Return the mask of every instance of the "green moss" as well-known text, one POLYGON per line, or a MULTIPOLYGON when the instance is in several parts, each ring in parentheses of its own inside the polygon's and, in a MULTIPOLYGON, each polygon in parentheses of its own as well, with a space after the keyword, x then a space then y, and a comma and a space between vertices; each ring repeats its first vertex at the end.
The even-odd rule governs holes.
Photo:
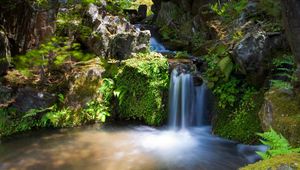
POLYGON ((266 160, 260 161, 254 164, 251 164, 245 167, 240 169, 241 170, 268 170, 287 169, 293 169, 295 170, 300 168, 300 154, 288 154, 290 155, 285 155, 277 156, 273 158, 266 160))
POLYGON ((116 90, 121 93, 123 97, 118 99, 118 104, 117 108, 118 112, 120 118, 125 119, 136 119, 144 121, 150 125, 160 125, 166 118, 166 112, 165 97, 167 93, 169 80, 168 68, 168 64, 167 60, 156 56, 151 54, 143 54, 143 55, 130 59, 124 61, 121 66, 118 67, 110 65, 108 71, 108 76, 112 76, 115 82, 116 90))
MULTIPOLYGON (((273 129, 280 133, 289 140, 290 143, 294 146, 300 146, 300 108, 298 96, 294 96, 288 91, 286 90, 274 89, 265 94, 265 98, 266 102, 265 107, 269 109, 262 109, 259 114, 262 121, 263 120, 264 120, 271 114, 272 117, 272 121, 270 125, 274 128, 273 129), (267 111, 271 109, 271 113, 267 111)), ((264 125, 265 130, 269 128, 268 126, 264 125)))
POLYGON ((259 92, 251 91, 245 91, 242 98, 236 100, 234 106, 230 107, 223 107, 225 108, 218 107, 217 112, 217 116, 213 123, 214 133, 222 137, 233 140, 249 144, 256 143, 258 139, 256 133, 261 131, 260 122, 257 114, 260 107, 260 103, 262 102, 262 96, 259 92))

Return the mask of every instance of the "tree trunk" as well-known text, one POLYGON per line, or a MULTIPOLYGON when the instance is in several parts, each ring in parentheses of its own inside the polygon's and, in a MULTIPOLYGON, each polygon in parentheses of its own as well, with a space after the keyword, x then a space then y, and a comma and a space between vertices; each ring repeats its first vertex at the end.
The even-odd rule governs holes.
POLYGON ((281 1, 283 8, 283 18, 285 30, 289 43, 295 58, 295 60, 297 64, 297 68, 296 75, 298 79, 296 83, 295 84, 296 89, 300 88, 300 0, 281 0, 281 1))

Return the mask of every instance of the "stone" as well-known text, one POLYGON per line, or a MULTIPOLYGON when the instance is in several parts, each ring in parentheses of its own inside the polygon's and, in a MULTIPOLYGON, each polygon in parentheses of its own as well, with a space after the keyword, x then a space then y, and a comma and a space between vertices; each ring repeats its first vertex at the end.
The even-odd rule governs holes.
POLYGON ((299 95, 294 95, 292 91, 288 90, 278 89, 272 89, 266 93, 264 103, 258 115, 260 119, 261 125, 264 131, 268 130, 272 127, 276 132, 280 133, 289 140, 290 143, 294 146, 300 146, 300 118, 299 95))
POLYGON ((13 96, 14 96, 13 93, 13 89, 9 87, 7 87, 3 85, 0 82, 0 108, 4 107, 8 107, 8 105, 9 105, 14 101, 13 96))
POLYGON ((12 104, 12 108, 14 108, 19 112, 23 113, 28 111, 32 109, 44 109, 52 106, 56 101, 56 96, 47 92, 41 91, 37 89, 35 89, 31 87, 24 87, 19 89, 18 89, 14 103, 12 104))
POLYGON ((151 35, 149 31, 142 31, 131 24, 124 18, 117 16, 106 15, 100 12, 98 7, 91 3, 87 11, 86 18, 84 22, 87 25, 93 27, 93 32, 89 38, 87 39, 86 44, 90 50, 98 55, 106 58, 125 59, 130 57, 134 53, 141 52, 145 50, 149 45, 151 35))
POLYGON ((267 71, 269 70, 268 65, 270 59, 270 55, 274 52, 274 49, 280 49, 283 45, 284 37, 280 34, 270 35, 266 32, 258 28, 255 28, 250 31, 234 46, 233 51, 233 57, 236 62, 239 66, 240 72, 247 75, 249 82, 255 85, 261 85, 264 81, 267 75, 267 71))
POLYGON ((104 69, 101 65, 101 62, 99 58, 97 58, 84 63, 81 63, 81 65, 77 66, 73 69, 72 74, 68 80, 69 84, 68 92, 67 92, 65 97, 64 106, 69 108, 73 110, 78 110, 84 108, 88 102, 94 99, 101 100, 101 96, 98 92, 102 82, 102 76, 105 70, 104 69))

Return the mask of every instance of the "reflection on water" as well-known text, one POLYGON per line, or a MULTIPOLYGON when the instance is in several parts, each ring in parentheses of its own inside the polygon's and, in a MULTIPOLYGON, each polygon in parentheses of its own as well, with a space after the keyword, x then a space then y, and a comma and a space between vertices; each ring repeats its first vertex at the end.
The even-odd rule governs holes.
POLYGON ((160 130, 144 126, 136 126, 138 127, 101 128, 89 127, 85 128, 34 133, 25 137, 3 142, 0 146, 0 169, 71 169, 121 170, 126 169, 140 170, 165 169, 169 169, 173 170, 180 169, 204 169, 213 170, 236 169, 258 158, 254 153, 255 150, 264 150, 265 148, 261 146, 250 146, 242 145, 210 135, 210 127, 193 128, 179 131, 160 130))

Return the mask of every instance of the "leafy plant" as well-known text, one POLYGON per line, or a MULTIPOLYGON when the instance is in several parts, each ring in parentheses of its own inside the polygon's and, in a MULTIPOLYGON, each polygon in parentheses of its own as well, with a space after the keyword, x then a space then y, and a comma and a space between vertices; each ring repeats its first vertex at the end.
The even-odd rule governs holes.
POLYGON ((257 152, 257 154, 261 156, 264 159, 268 159, 273 157, 277 155, 281 155, 293 153, 300 152, 300 148, 292 148, 289 143, 287 139, 283 137, 283 136, 272 129, 270 129, 270 131, 262 133, 258 133, 258 135, 263 139, 259 140, 263 143, 262 144, 269 146, 269 149, 265 152, 257 152))
POLYGON ((220 2, 215 3, 210 6, 212 10, 213 11, 218 15, 223 18, 224 21, 227 22, 233 21, 235 19, 241 15, 241 13, 246 7, 248 3, 248 0, 231 0, 231 1, 223 3, 218 3, 220 2))
POLYGON ((87 119, 90 120, 94 120, 104 122, 106 121, 106 117, 110 116, 109 109, 108 107, 104 105, 104 103, 99 102, 95 100, 88 102, 87 104, 87 108, 83 111, 86 115, 87 113, 87 119))
POLYGON ((290 82, 286 82, 281 80, 271 80, 271 87, 281 89, 292 89, 293 87, 291 83, 290 82))
POLYGON ((282 9, 281 5, 280 0, 261 0, 263 1, 259 1, 258 6, 259 10, 260 10, 264 13, 276 19, 281 18, 281 7, 282 9))
POLYGON ((284 55, 277 57, 272 60, 273 69, 272 70, 274 78, 270 82, 271 87, 275 88, 284 89, 292 89, 292 82, 296 80, 296 75, 295 77, 294 73, 296 69, 294 58, 292 55, 288 55, 284 54, 284 55))

